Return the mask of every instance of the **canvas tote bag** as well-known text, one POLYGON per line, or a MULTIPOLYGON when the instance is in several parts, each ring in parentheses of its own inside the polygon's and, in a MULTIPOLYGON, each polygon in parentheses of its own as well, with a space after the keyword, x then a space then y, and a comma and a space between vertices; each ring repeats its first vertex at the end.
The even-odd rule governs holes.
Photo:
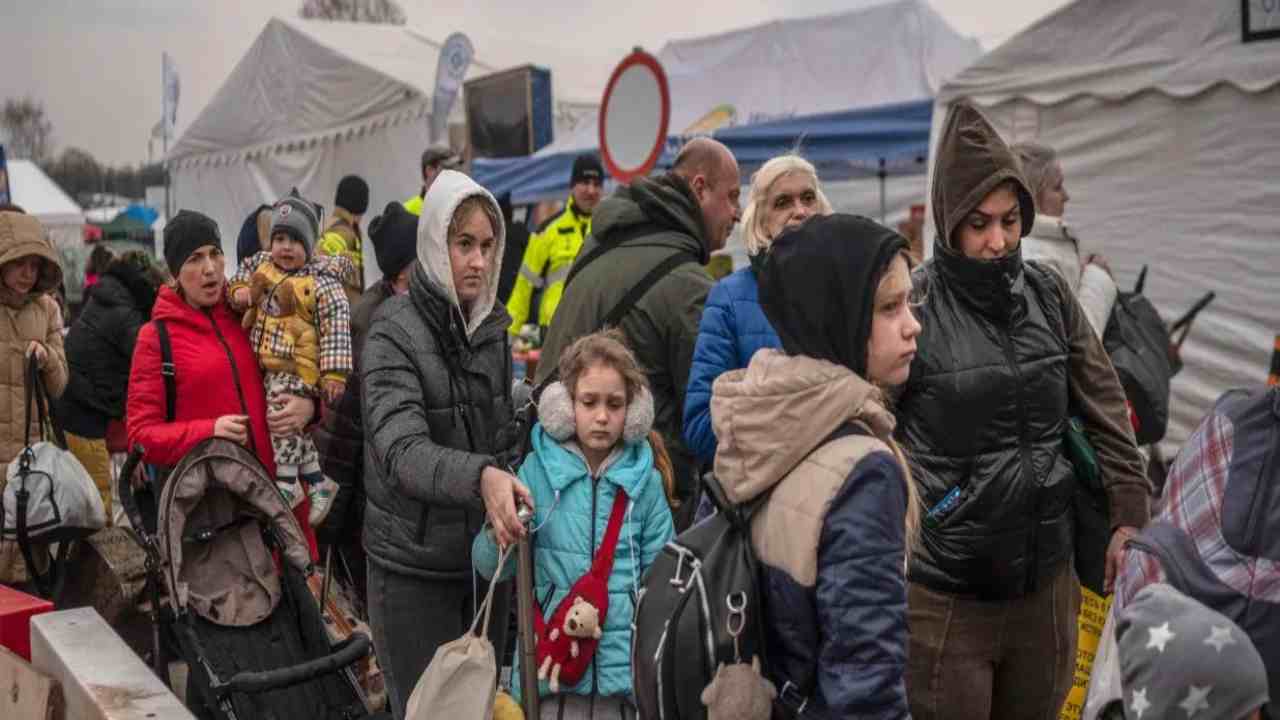
POLYGON ((510 546, 500 552, 496 571, 471 627, 463 637, 439 647, 428 666, 416 684, 407 704, 405 720, 429 720, 433 718, 448 718, 452 720, 487 720, 491 718, 497 686, 497 668, 494 648, 487 637, 493 598, 500 573, 511 551, 510 546))

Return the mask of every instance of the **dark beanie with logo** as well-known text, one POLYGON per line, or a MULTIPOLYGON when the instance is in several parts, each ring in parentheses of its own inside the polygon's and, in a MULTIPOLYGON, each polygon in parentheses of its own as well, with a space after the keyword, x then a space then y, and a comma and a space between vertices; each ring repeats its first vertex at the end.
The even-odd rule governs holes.
POLYGON ((575 185, 581 182, 592 181, 603 183, 604 179, 604 170, 599 158, 594 153, 586 153, 578 155, 575 159, 572 170, 570 186, 575 185))
POLYGON ((289 195, 283 198, 273 206, 271 233, 283 232, 304 246, 308 258, 311 257, 319 231, 320 220, 317 206, 301 196, 295 187, 289 195))
POLYGON ((418 216, 409 213, 400 202, 390 202, 382 213, 369 224, 369 236, 374 248, 377 263, 385 278, 390 279, 395 277, 416 258, 418 216))
POLYGON ((200 248, 209 245, 214 245, 221 249, 221 238, 217 223, 209 217, 196 211, 182 209, 166 224, 163 232, 164 250, 164 257, 171 274, 176 277, 187 259, 200 248))

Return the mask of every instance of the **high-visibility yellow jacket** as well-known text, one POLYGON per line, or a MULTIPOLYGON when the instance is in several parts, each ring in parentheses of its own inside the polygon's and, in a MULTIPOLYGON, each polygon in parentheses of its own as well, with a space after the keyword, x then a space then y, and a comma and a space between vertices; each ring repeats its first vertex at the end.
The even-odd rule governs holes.
POLYGON ((344 289, 347 294, 349 303, 354 304, 364 290, 363 273, 363 241, 359 225, 353 215, 343 208, 338 207, 326 222, 321 236, 317 243, 317 254, 346 257, 352 262, 348 275, 342 278, 344 289))
POLYGON ((402 203, 408 212, 416 216, 420 217, 424 199, 422 194, 418 194, 406 200, 402 203))
POLYGON ((542 226, 538 232, 530 237, 519 273, 507 306, 512 322, 508 332, 517 335, 530 316, 532 295, 535 288, 542 288, 542 293, 537 318, 537 324, 543 327, 549 326, 562 295, 565 281, 570 269, 591 229, 591 216, 577 214, 571 196, 565 209, 542 226))

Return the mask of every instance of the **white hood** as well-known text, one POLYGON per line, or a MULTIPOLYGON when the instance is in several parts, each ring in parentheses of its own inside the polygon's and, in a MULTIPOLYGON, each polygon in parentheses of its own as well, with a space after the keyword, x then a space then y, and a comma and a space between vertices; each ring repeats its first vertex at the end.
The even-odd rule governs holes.
POLYGON ((499 221, 495 230, 496 244, 495 255, 490 267, 485 293, 471 310, 470 316, 466 318, 466 336, 471 337, 495 306, 499 273, 501 268, 505 246, 505 226, 499 204, 488 191, 463 173, 445 169, 434 180, 425 198, 417 230, 417 257, 431 283, 442 289, 453 304, 462 311, 453 281, 447 245, 448 226, 458 206, 468 197, 480 195, 492 206, 499 221))

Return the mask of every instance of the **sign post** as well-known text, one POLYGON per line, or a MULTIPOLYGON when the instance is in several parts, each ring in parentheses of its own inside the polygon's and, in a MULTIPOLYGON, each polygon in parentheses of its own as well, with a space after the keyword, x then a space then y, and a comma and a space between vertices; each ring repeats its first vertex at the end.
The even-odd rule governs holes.
POLYGON ((614 70, 607 84, 601 104, 598 130, 602 157, 611 176, 620 183, 628 183, 636 178, 645 176, 656 164, 665 148, 671 105, 668 83, 664 70, 657 59, 637 47, 614 70))

